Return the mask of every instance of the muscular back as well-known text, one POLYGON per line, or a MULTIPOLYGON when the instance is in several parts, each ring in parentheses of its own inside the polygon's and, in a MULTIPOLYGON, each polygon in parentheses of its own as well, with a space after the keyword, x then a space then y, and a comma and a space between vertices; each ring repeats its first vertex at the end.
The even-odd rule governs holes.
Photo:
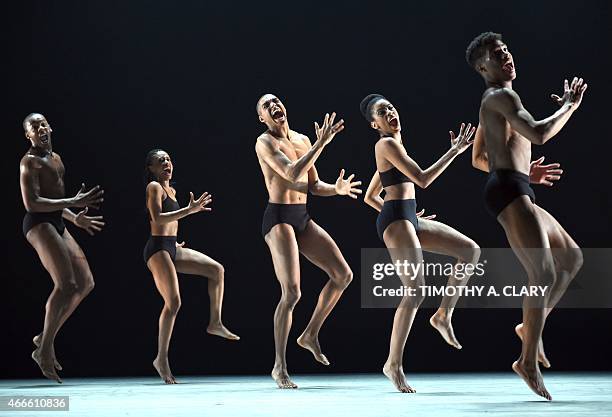
POLYGON ((495 100, 495 95, 500 93, 501 89, 495 88, 490 88, 484 93, 480 109, 480 124, 477 135, 483 135, 489 166, 489 171, 491 172, 497 169, 510 169, 524 173, 529 175, 529 171, 531 156, 531 142, 511 127, 509 123, 503 115, 496 109, 495 100))
POLYGON ((63 198, 65 196, 64 179, 65 168, 59 155, 54 152, 48 155, 43 156, 35 155, 29 150, 20 161, 20 180, 22 195, 24 202, 28 201, 27 196, 35 195, 41 197, 53 199, 63 198))
MULTIPOLYGON (((257 140, 256 151, 269 196, 269 201, 274 203, 293 204, 301 204, 306 203, 308 188, 308 174, 303 175, 294 183, 283 177, 279 172, 279 167, 273 167, 263 158, 259 147, 264 147, 268 152, 273 153, 282 159, 287 158, 288 161, 293 162, 297 160, 305 154, 311 147, 310 143, 307 137, 290 129, 289 133, 290 139, 284 138, 277 138, 266 132, 259 136, 257 140)), ((267 159, 273 161, 279 158, 267 159)))

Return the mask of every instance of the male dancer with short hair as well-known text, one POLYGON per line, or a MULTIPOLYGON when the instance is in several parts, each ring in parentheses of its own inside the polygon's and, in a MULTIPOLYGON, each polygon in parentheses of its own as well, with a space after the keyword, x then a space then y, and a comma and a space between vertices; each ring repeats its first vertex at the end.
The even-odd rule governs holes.
POLYGON ((104 224, 102 216, 87 216, 88 208, 98 208, 103 200, 103 191, 97 186, 86 192, 84 183, 75 197, 65 198, 64 179, 65 168, 59 155, 52 150, 51 127, 43 115, 36 113, 32 113, 26 117, 23 123, 26 138, 30 141, 31 146, 20 162, 20 182, 23 201, 27 212, 23 221, 23 234, 36 251, 43 265, 53 280, 55 286, 47 301, 43 332, 34 337, 33 341, 37 347, 31 355, 46 378, 62 382, 56 371, 62 369, 55 357, 54 342, 57 333, 66 320, 94 287, 93 277, 84 253, 65 226, 64 219, 85 230, 91 235, 100 231, 104 224), (69 210, 69 207, 85 208, 76 214, 69 210))
MULTIPOLYGON (((534 306, 531 299, 525 298, 523 305, 523 323, 516 328, 523 341, 521 356, 511 366, 535 393, 550 401, 551 397, 544 384, 537 360, 547 363, 540 341, 546 318, 582 265, 582 254, 578 246, 553 216, 535 204, 535 195, 529 184, 531 149, 532 144, 540 145, 545 143, 558 133, 580 105, 587 85, 582 78, 574 78, 571 84, 565 79, 563 96, 551 95, 560 107, 553 115, 541 120, 535 120, 523 106, 519 96, 511 87, 516 75, 514 60, 500 34, 485 32, 476 37, 469 45, 466 52, 466 61, 484 78, 486 89, 482 98, 480 110, 480 124, 477 131, 473 151, 473 166, 490 173, 485 188, 485 201, 487 208, 504 229, 509 243, 528 274, 530 285, 550 285, 550 290, 544 299, 544 305, 534 306)), ((557 180, 555 173, 548 180, 557 180)))
POLYGON ((292 321, 292 311, 300 297, 300 274, 299 257, 300 253, 328 274, 329 280, 322 290, 310 322, 297 341, 299 345, 312 352, 316 360, 325 365, 330 365, 319 345, 318 335, 323 323, 352 279, 353 274, 336 244, 329 234, 311 219, 306 208, 307 192, 322 196, 345 195, 355 198, 362 192, 358 188, 360 181, 353 182, 354 174, 344 179, 345 172, 343 168, 335 184, 328 184, 319 179, 314 163, 324 149, 343 128, 343 119, 334 124, 335 113, 327 114, 321 127, 315 122, 316 141, 313 146, 308 137, 289 128, 286 109, 278 97, 268 93, 257 100, 258 119, 268 127, 257 139, 255 149, 269 195, 269 201, 262 221, 262 234, 270 250, 276 275, 281 286, 282 294, 274 316, 274 330, 276 355, 272 376, 280 388, 298 388, 289 377, 285 356, 287 340, 292 321))

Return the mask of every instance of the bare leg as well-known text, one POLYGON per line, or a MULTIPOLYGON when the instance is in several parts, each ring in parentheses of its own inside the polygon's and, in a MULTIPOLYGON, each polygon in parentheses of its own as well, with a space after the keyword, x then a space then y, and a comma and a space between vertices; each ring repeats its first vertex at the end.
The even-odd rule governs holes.
MULTIPOLYGON (((516 199, 499 214, 498 220, 505 230, 507 238, 517 257, 527 272, 530 285, 552 285, 556 279, 555 268, 545 224, 537 214, 536 206, 532 203, 526 195, 516 199)), ((521 354, 518 360, 513 363, 512 368, 527 384, 536 394, 550 400, 551 397, 544 385, 543 380, 538 364, 538 348, 545 322, 545 299, 543 305, 534 305, 534 300, 526 296, 523 305, 523 345, 521 354)))
POLYGON ((32 354, 32 358, 36 361, 45 377, 61 382, 55 370, 56 366, 54 347, 54 341, 59 329, 76 308, 80 302, 93 288, 93 281, 89 268, 75 270, 75 260, 80 258, 84 259, 84 255, 67 230, 64 233, 63 237, 58 234, 54 227, 47 223, 43 223, 34 227, 28 232, 27 239, 37 252, 42 263, 53 279, 54 287, 47 301, 45 319, 42 336, 34 339, 38 342, 37 348, 32 354))
MULTIPOLYGON (((389 355, 382 371, 391 381, 400 392, 407 393, 417 392, 407 383, 403 369, 403 355, 406 342, 418 308, 424 298, 420 296, 404 296, 394 315, 393 326, 391 335, 389 355)), ((392 222, 385 231, 383 237, 391 258, 394 263, 398 261, 402 262, 420 263, 423 259, 419 240, 413 225, 408 220, 392 222)), ((420 269, 419 275, 415 277, 397 272, 403 284, 410 288, 417 288, 425 283, 420 269)))
POLYGON ((281 287, 281 298, 277 306, 274 316, 275 363, 271 374, 279 388, 285 389, 298 387, 292 382, 288 374, 286 358, 286 348, 289 332, 291 328, 293 310, 301 295, 300 288, 299 251, 293 228, 287 224, 276 224, 264 238, 269 247, 276 275, 281 287))
MULTIPOLYGON (((451 227, 437 221, 425 219, 419 219, 419 230, 417 234, 422 246, 423 250, 430 252, 456 257, 456 264, 476 264, 480 256, 480 248, 474 241, 451 227)), ((455 336, 451 321, 453 312, 459 297, 459 292, 453 296, 445 295, 440 307, 430 319, 430 324, 437 330, 448 344, 458 349, 463 348, 455 336)), ((465 286, 472 274, 468 274, 460 278, 453 274, 448 277, 447 286, 465 286)))
POLYGON ((321 350, 318 338, 320 330, 324 322, 338 301, 344 290, 352 280, 353 274, 333 239, 324 229, 311 220, 304 231, 297 236, 299 251, 312 263, 327 273, 329 279, 319 295, 318 301, 310 321, 304 331, 297 340, 298 344, 312 353, 317 361, 325 365, 329 365, 329 361, 321 350))
POLYGON ((224 289, 224 269, 222 265, 211 258, 201 253, 191 249, 178 247, 177 254, 175 262, 176 270, 180 273, 202 276, 208 278, 208 292, 210 300, 210 313, 209 324, 207 328, 208 333, 232 340, 239 340, 240 337, 228 330, 222 323, 221 317, 224 289))
MULTIPOLYGON (((562 297, 570 283, 574 278, 582 266, 583 260, 583 255, 578 245, 557 221, 553 216, 539 206, 535 205, 537 215, 545 226, 549 241, 552 248, 552 253, 555 263, 556 279, 550 290, 550 296, 545 309, 545 317, 547 318, 550 313, 562 297)), ((543 345, 542 339, 540 339, 538 355, 538 359, 547 369, 551 366, 549 361, 546 356, 543 345)), ((522 322, 514 328, 517 334, 523 341, 524 327, 522 322)))
POLYGON ((148 260, 147 265, 152 273, 156 286, 164 301, 164 305, 159 320, 158 350, 157 357, 153 360, 153 365, 162 379, 167 384, 176 384, 177 382, 170 369, 168 358, 169 344, 172 333, 175 320, 181 305, 180 295, 177 276, 175 267, 169 254, 165 251, 161 250, 153 254, 148 260))

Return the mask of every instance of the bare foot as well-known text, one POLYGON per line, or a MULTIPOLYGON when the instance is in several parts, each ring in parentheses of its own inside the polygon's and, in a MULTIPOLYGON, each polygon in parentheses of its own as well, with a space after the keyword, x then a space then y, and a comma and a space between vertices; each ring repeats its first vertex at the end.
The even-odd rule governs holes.
POLYGON ((274 379, 280 389, 296 389, 299 387, 291 381, 287 372, 287 371, 275 366, 271 373, 272 378, 274 379))
POLYGON ((457 349, 462 349, 461 345, 456 338, 454 334, 453 328, 450 319, 440 317, 436 312, 430 319, 430 323, 442 336, 447 343, 457 349))
MULTIPOLYGON (((551 365, 545 353, 542 339, 540 339, 538 346, 538 360, 545 368, 549 368, 552 366, 551 365)), ((523 333, 524 331, 522 322, 515 327, 515 331, 522 342, 523 340, 523 333)))
POLYGON ((318 339, 318 337, 310 337, 303 333, 297 340, 298 345, 310 351, 313 355, 316 360, 321 363, 327 366, 331 364, 323 353, 322 353, 318 339))
POLYGON ((416 393, 416 390, 409 386, 406 380, 402 367, 398 367, 392 366, 386 363, 383 368, 383 372, 386 377, 394 384, 397 390, 403 393, 416 393))
POLYGON ((35 349, 32 353, 31 357, 37 364, 46 378, 57 381, 58 383, 62 383, 62 381, 58 375, 57 375, 55 367, 53 365, 53 361, 52 356, 46 357, 41 354, 40 349, 35 349))
POLYGON ((230 340, 240 340, 240 337, 227 329, 223 324, 219 323, 220 324, 209 324, 207 328, 207 333, 212 335, 216 335, 230 340))
POLYGON ((178 383, 175 378, 172 374, 169 365, 168 360, 162 361, 157 356, 153 362, 153 365, 163 381, 167 384, 176 384, 178 383))
POLYGON ((529 369, 523 365, 518 362, 520 361, 515 361, 512 366, 512 368, 525 382, 532 390, 536 394, 543 397, 548 400, 552 400, 551 396, 547 390, 544 385, 542 376, 538 368, 529 369))
MULTIPOLYGON (((42 337, 42 333, 37 335, 32 339, 32 340, 34 344, 37 348, 39 348, 41 343, 42 337)), ((57 370, 63 370, 62 366, 60 364, 54 356, 54 365, 57 370)))

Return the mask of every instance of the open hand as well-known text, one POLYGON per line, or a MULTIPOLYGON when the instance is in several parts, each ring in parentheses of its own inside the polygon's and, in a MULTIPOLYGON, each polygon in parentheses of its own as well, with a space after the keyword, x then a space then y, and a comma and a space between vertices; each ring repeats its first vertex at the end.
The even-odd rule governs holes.
POLYGON ((449 131, 451 144, 451 148, 453 148, 457 150, 460 155, 464 151, 475 141, 472 138, 477 127, 472 127, 471 123, 468 123, 467 128, 465 123, 461 123, 459 134, 456 138, 453 131, 449 131))
POLYGON ((90 207, 98 209, 100 205, 103 201, 103 196, 104 192, 99 185, 95 186, 90 191, 85 191, 85 185, 86 184, 82 183, 81 188, 73 199, 73 207, 90 207))
POLYGON ((75 225, 83 229, 88 233, 93 236, 95 232, 100 232, 105 224, 103 220, 103 216, 85 216, 88 211, 88 207, 85 207, 83 210, 76 214, 75 221, 75 225))
POLYGON ((194 198, 194 194, 190 191, 190 201, 188 207, 189 213, 196 213, 202 211, 212 211, 211 207, 205 207, 212 202, 212 196, 208 192, 204 192, 196 201, 194 198))
POLYGON ((425 209, 423 209, 415 214, 419 218, 425 219, 428 220, 433 220, 436 216, 436 214, 433 214, 426 216, 423 217, 424 213, 425 213, 425 209))
POLYGON ((331 117, 327 112, 322 125, 320 128, 317 122, 314 122, 316 135, 318 141, 321 141, 322 145, 326 145, 331 142, 331 141, 335 135, 344 129, 344 121, 342 118, 338 123, 334 124, 334 120, 336 116, 336 112, 332 112, 331 117))
POLYGON ((530 167, 530 171, 529 175, 530 183, 535 184, 542 184, 548 186, 553 186, 553 181, 559 180, 561 175, 563 171, 560 167, 560 163, 555 163, 544 165, 542 163, 546 157, 542 156, 542 157, 536 160, 531 162, 530 167))
POLYGON ((355 200, 357 198, 357 194, 361 194, 362 190, 356 187, 363 183, 359 181, 352 182, 355 175, 352 174, 346 179, 343 178, 345 174, 345 170, 341 169, 339 176, 335 184, 335 190, 338 195, 348 195, 355 200))
POLYGON ((581 103, 583 95, 587 88, 587 85, 582 78, 574 77, 571 86, 566 78, 564 81, 564 92, 562 98, 555 94, 551 94, 551 98, 560 106, 563 106, 564 104, 568 104, 572 105, 574 109, 578 108, 581 103))

